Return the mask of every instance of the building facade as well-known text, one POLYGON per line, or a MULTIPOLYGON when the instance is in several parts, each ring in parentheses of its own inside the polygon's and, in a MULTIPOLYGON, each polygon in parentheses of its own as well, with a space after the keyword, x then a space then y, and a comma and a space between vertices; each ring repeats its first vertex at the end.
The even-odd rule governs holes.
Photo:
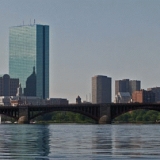
POLYGON ((136 91, 140 91, 141 87, 141 82, 137 80, 134 80, 124 79, 122 80, 116 80, 115 83, 115 95, 117 95, 119 91, 120 92, 129 92, 131 96, 133 92, 136 91))
POLYGON ((115 97, 115 103, 130 103, 131 101, 131 96, 129 92, 118 92, 118 93, 115 97))
POLYGON ((26 83, 26 88, 24 88, 24 96, 36 96, 36 78, 35 67, 33 67, 33 73, 27 78, 26 83))
POLYGON ((129 79, 124 79, 122 80, 116 80, 115 83, 115 95, 117 95, 119 91, 120 92, 129 92, 129 79))
POLYGON ((141 91, 134 91, 132 95, 132 102, 135 103, 135 102, 142 103, 154 103, 155 101, 155 93, 151 92, 153 91, 139 90, 141 91))
POLYGON ((9 78, 11 77, 7 74, 5 74, 1 77, 0 78, 0 96, 16 96, 18 85, 19 87, 19 79, 17 78, 9 78))
POLYGON ((133 95, 131 94, 135 91, 140 91, 141 89, 141 81, 135 80, 130 80, 129 83, 129 91, 131 96, 133 95))
POLYGON ((20 26, 10 27, 9 34, 9 73, 11 77, 19 78, 22 88, 26 88, 26 82, 27 78, 31 75, 33 71, 33 67, 35 67, 36 81, 36 96, 39 97, 45 98, 49 98, 49 26, 45 25, 32 24, 34 25, 20 26))
POLYGON ((111 103, 111 78, 106 76, 98 75, 93 77, 92 78, 92 103, 111 103))
POLYGON ((155 102, 159 103, 160 101, 160 87, 155 87, 151 88, 148 88, 147 91, 153 91, 151 92, 155 93, 155 102))

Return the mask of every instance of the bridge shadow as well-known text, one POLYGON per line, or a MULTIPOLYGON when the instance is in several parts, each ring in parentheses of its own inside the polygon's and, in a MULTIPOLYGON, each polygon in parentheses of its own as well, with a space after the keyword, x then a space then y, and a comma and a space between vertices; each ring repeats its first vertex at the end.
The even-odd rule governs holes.
POLYGON ((37 121, 43 121, 57 123, 91 123, 95 124, 96 122, 95 120, 83 114, 69 111, 52 111, 54 112, 50 112, 40 113, 42 114, 38 113, 34 113, 36 114, 32 117, 36 117, 32 119, 30 120, 37 121))

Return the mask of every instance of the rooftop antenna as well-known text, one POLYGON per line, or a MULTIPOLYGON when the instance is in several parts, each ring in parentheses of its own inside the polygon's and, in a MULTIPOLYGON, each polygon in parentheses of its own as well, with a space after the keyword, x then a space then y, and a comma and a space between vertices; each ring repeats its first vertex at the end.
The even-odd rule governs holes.
POLYGON ((34 25, 35 23, 35 18, 34 20, 34 25))

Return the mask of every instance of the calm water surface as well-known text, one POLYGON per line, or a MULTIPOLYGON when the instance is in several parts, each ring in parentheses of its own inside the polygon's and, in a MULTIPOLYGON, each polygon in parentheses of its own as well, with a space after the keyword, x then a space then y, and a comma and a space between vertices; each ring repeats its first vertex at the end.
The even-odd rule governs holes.
POLYGON ((39 160, 43 159, 48 160, 52 159, 77 160, 91 160, 122 159, 160 159, 160 125, 130 125, 132 124, 124 125, 78 125, 74 124, 66 125, 59 124, 47 125, 32 125, 4 124, 0 126, 0 159, 12 159, 29 160, 34 159, 39 160))

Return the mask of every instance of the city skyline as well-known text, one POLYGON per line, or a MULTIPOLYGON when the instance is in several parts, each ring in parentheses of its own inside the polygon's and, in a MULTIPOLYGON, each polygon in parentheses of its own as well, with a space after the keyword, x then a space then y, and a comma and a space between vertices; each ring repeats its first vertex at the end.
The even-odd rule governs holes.
MULTIPOLYGON (((114 91, 114 81, 118 79, 139 79, 142 83, 141 88, 147 89, 153 87, 160 86, 160 75, 158 69, 160 66, 158 57, 160 52, 159 41, 160 43, 160 35, 159 28, 160 24, 159 19, 160 10, 159 12, 160 1, 140 0, 131 1, 125 0, 120 1, 116 0, 87 0, 76 1, 72 0, 50 0, 46 1, 40 0, 34 0, 20 1, 22 0, 9 1, 1 0, 0 5, 1 34, 0 39, 0 46, 1 50, 0 55, 2 57, 0 61, 0 74, 9 74, 9 46, 8 48, 9 40, 9 27, 19 25, 34 24, 34 18, 37 24, 48 24, 50 28, 50 97, 57 97, 67 98, 70 102, 74 102, 78 94, 84 101, 91 92, 91 78, 95 75, 106 75, 112 78, 112 91, 114 91)), ((112 92, 112 102, 114 99, 114 92, 112 92)))

